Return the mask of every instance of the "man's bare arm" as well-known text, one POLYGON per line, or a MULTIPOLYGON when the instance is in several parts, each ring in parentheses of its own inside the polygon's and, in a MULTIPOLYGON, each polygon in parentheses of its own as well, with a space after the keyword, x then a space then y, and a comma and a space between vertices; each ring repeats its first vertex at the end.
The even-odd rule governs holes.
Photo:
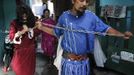
POLYGON ((110 34, 116 34, 114 36, 118 37, 123 37, 124 39, 128 39, 132 36, 134 35, 132 33, 127 31, 128 32, 122 33, 113 28, 109 28, 111 29, 108 29, 107 33, 110 34), (119 35, 120 35, 121 36, 119 36, 119 35))

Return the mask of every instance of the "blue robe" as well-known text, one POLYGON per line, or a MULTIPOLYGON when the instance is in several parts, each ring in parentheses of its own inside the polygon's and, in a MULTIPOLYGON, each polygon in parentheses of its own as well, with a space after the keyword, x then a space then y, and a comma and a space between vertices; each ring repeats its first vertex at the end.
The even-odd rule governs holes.
MULTIPOLYGON (((65 11, 59 18, 57 26, 58 24, 58 26, 66 28, 70 30, 80 30, 89 31, 100 32, 102 33, 107 32, 107 31, 110 27, 104 23, 93 13, 87 10, 86 10, 82 16, 78 17, 79 16, 75 16, 69 11, 71 10, 67 11, 65 11)), ((79 55, 84 55, 88 53, 93 52, 94 46, 94 36, 95 38, 94 34, 89 34, 80 32, 76 32, 55 28, 54 31, 56 36, 59 37, 62 35, 63 35, 63 39, 61 43, 61 48, 62 46, 63 51, 67 51, 71 53, 73 53, 79 55)), ((80 61, 72 61, 68 59, 64 59, 63 57, 62 63, 62 67, 61 74, 64 75, 89 75, 90 70, 89 65, 88 59, 80 61)))

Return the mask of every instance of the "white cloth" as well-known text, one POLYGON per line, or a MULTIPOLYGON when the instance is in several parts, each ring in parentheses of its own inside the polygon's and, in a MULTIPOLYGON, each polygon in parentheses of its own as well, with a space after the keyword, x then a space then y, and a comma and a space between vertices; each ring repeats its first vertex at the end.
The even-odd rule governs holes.
POLYGON ((58 45, 56 58, 54 61, 54 64, 57 68, 59 72, 58 71, 59 74, 57 75, 61 75, 61 63, 63 50, 61 46, 61 41, 63 37, 62 35, 58 41, 58 45))
POLYGON ((105 63, 107 59, 105 55, 102 50, 99 40, 96 36, 95 38, 94 49, 94 56, 96 64, 98 67, 104 67, 104 63, 105 63))
POLYGON ((104 5, 106 6, 102 6, 101 9, 101 14, 99 15, 104 16, 114 18, 125 18, 126 16, 126 11, 127 7, 126 6, 122 6, 114 5, 116 6, 110 5, 104 5))
POLYGON ((28 37, 30 39, 32 39, 34 35, 34 32, 32 28, 29 28, 28 37))
POLYGON ((16 44, 21 44, 22 41, 21 40, 22 36, 19 36, 20 32, 18 31, 19 32, 15 33, 15 35, 13 39, 13 43, 16 44), (16 42, 16 38, 19 38, 18 42, 17 40, 16 42))
MULTIPOLYGON (((95 61, 98 67, 104 67, 104 63, 105 63, 107 59, 102 50, 101 46, 97 37, 95 39, 95 44, 94 53, 95 61)), ((55 61, 54 59, 54 64, 57 68, 59 70, 58 74, 59 73, 58 75, 61 75, 61 63, 63 50, 61 46, 61 41, 63 37, 62 35, 58 41, 57 55, 55 61)))

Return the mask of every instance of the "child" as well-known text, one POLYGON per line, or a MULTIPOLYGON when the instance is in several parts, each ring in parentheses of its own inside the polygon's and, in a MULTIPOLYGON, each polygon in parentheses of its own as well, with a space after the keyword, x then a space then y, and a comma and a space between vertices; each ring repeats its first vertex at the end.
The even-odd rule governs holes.
POLYGON ((5 74, 8 70, 10 65, 10 64, 13 54, 13 43, 10 41, 9 36, 8 34, 5 39, 4 46, 4 59, 3 57, 4 67, 2 69, 5 74))

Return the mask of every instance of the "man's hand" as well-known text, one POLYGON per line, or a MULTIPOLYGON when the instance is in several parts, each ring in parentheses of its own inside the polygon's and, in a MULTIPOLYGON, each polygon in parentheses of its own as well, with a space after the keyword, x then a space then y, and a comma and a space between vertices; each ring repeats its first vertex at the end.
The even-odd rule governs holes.
POLYGON ((123 36, 124 39, 128 39, 134 35, 130 32, 126 31, 124 34, 124 38, 123 36))

